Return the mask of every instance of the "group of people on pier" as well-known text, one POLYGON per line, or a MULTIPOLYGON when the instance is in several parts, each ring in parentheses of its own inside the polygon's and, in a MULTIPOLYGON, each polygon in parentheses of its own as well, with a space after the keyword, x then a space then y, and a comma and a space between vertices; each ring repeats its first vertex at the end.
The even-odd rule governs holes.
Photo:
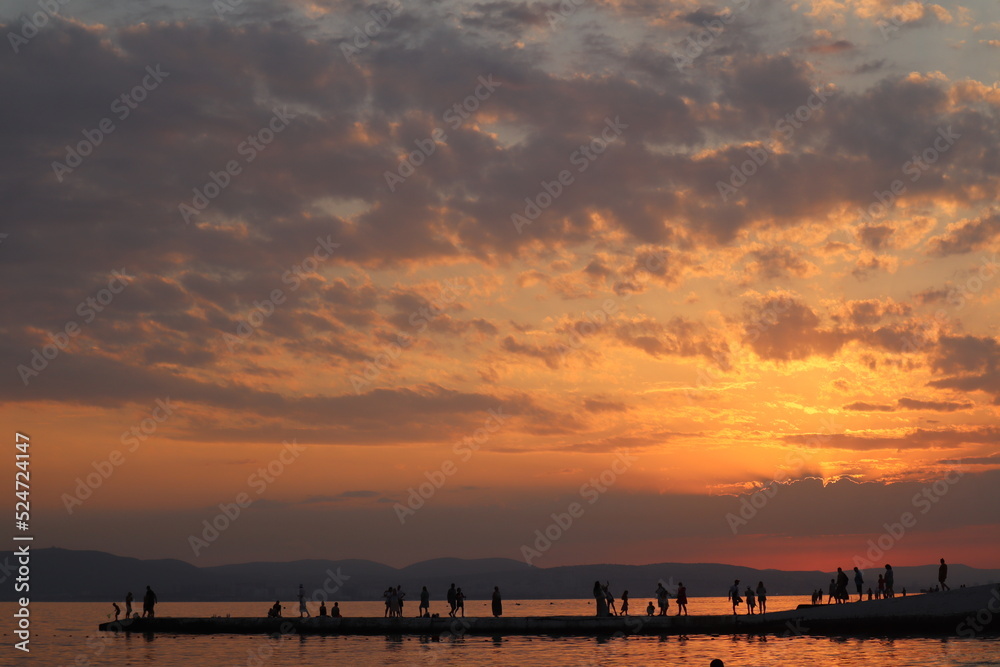
MULTIPOLYGON (((597 616, 627 616, 629 612, 629 591, 625 590, 621 597, 621 609, 616 609, 615 598, 611 591, 609 581, 602 584, 599 580, 594 582, 593 595, 595 599, 597 616)), ((668 612, 670 595, 662 580, 660 579, 654 592, 656 599, 656 608, 651 600, 646 608, 646 616, 666 616, 668 612)), ((676 602, 678 606, 677 617, 682 614, 687 615, 687 592, 683 582, 679 582, 676 593, 676 602)))
MULTIPOLYGON (((749 615, 755 614, 758 606, 760 607, 760 614, 766 613, 767 593, 766 589, 762 581, 759 581, 755 590, 749 584, 744 592, 747 609, 746 613, 749 615)), ((732 603, 734 616, 737 614, 737 607, 745 602, 740 593, 740 579, 735 579, 733 585, 729 588, 728 598, 732 603)))

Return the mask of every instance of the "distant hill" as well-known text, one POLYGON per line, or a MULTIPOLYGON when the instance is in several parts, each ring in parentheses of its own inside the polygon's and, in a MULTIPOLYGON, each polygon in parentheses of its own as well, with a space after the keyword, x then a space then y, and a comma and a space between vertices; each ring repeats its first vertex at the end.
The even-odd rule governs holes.
MULTIPOLYGON (((510 559, 433 559, 399 569, 367 560, 309 560, 200 567, 178 560, 141 560, 99 552, 50 548, 32 550, 31 599, 35 601, 121 601, 129 589, 140 600, 146 585, 151 585, 162 601, 220 601, 293 600, 300 582, 308 593, 326 587, 332 600, 378 600, 387 586, 401 584, 411 600, 416 599, 422 586, 427 585, 434 600, 441 600, 452 581, 462 588, 471 599, 488 599, 494 585, 499 585, 506 599, 588 598, 595 580, 609 581, 616 597, 626 588, 634 599, 650 598, 661 578, 671 590, 682 580, 691 596, 724 596, 734 578, 746 585, 764 581, 771 595, 808 594, 815 588, 826 588, 833 572, 763 570, 723 564, 665 563, 639 566, 606 564, 540 568, 510 559)), ((897 589, 904 587, 914 593, 937 582, 937 565, 896 568, 897 589)), ((985 584, 1000 581, 1000 569, 977 569, 958 564, 949 564, 949 582, 952 586, 985 584)), ((10 551, 0 553, 0 601, 16 599, 10 579, 16 575, 16 560, 10 551)), ((866 572, 866 585, 876 581, 879 570, 866 572)))

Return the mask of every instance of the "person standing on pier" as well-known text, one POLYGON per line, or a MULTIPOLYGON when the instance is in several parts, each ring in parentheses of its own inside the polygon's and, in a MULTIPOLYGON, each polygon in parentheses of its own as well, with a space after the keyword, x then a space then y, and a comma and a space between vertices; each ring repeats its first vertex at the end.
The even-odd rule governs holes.
POLYGON ((756 606, 755 594, 752 588, 748 585, 745 593, 746 597, 747 609, 748 609, 747 614, 750 615, 754 614, 756 606))
POLYGON ((604 594, 607 601, 610 616, 611 615, 617 615, 617 611, 615 605, 615 599, 613 595, 610 591, 609 582, 605 582, 605 583, 602 589, 604 594))
POLYGON ((950 590, 950 587, 945 583, 947 578, 948 571, 948 567, 946 563, 944 558, 940 558, 940 564, 938 578, 940 586, 940 591, 950 590))
POLYGON ((300 583, 298 592, 299 608, 300 619, 304 613, 308 617, 310 617, 310 613, 308 610, 305 597, 305 593, 303 585, 300 583))
POLYGON ((682 582, 680 582, 677 589, 676 600, 678 607, 678 611, 677 616, 681 615, 682 610, 685 616, 688 614, 687 609, 687 599, 686 588, 682 582))
POLYGON ((502 600, 500 592, 498 586, 495 586, 492 596, 492 613, 494 617, 498 617, 502 616, 502 600))
POLYGON ((134 599, 133 595, 130 590, 125 597, 125 618, 130 619, 132 615, 132 603, 134 599))
POLYGON ((847 588, 849 581, 847 574, 843 572, 842 568, 838 567, 837 569, 836 600, 837 604, 845 602, 849 599, 847 588))
POLYGON ((464 602, 466 598, 461 588, 458 588, 455 596, 456 606, 456 615, 459 609, 461 610, 461 614, 464 619, 464 602))
POLYGON ((113 602, 114 614, 114 621, 118 621, 121 610, 120 609, 116 602, 113 602))
POLYGON ((420 604, 418 610, 418 617, 422 617, 425 613, 429 618, 429 593, 426 586, 423 586, 421 591, 420 598, 420 604))
POLYGON ((885 564, 885 571, 884 579, 885 587, 885 598, 894 598, 894 573, 890 564, 885 564))
POLYGON ((766 612, 766 604, 767 594, 766 590, 762 581, 759 581, 756 591, 757 596, 757 600, 760 607, 760 613, 763 614, 766 612))
POLYGON ((828 597, 826 605, 831 603, 830 602, 836 598, 837 593, 837 589, 835 579, 831 578, 830 583, 828 589, 828 597))
POLYGON ((669 594, 662 581, 660 581, 655 592, 659 609, 659 616, 666 616, 669 604, 669 594))
POLYGON ((452 583, 447 593, 447 601, 449 605, 450 609, 449 614, 450 617, 455 617, 457 601, 457 594, 454 582, 452 583))
POLYGON ((622 601, 621 615, 626 616, 628 615, 629 605, 629 595, 628 590, 625 590, 622 595, 621 601, 622 601))
POLYGON ((403 613, 404 601, 405 597, 405 593, 402 588, 401 584, 396 587, 396 592, 398 600, 398 616, 402 617, 403 613))
POLYGON ((863 586, 864 582, 862 573, 856 565, 854 568, 855 577, 854 575, 854 580, 859 597, 859 601, 863 601, 863 586))
POLYGON ((732 603, 734 616, 737 616, 737 606, 743 603, 740 596, 739 587, 740 580, 736 579, 731 587, 729 591, 729 598, 732 603))
POLYGON ((155 617, 154 608, 158 600, 156 595, 148 585, 147 586, 143 601, 143 612, 142 617, 146 618, 147 612, 150 618, 155 617))

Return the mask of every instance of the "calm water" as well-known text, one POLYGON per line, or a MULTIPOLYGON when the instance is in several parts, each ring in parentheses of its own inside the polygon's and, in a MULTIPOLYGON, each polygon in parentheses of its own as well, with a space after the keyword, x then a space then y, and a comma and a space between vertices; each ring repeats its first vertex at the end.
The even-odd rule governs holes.
MULTIPOLYGON (((539 666, 661 665, 707 667, 712 658, 723 658, 727 667, 789 667, 839 665, 944 667, 949 666, 1000 665, 1000 639, 873 639, 806 637, 693 636, 687 639, 631 636, 626 638, 466 637, 433 642, 417 637, 272 637, 247 635, 169 636, 113 635, 96 631, 97 624, 108 619, 109 603, 33 603, 31 657, 13 649, 14 638, 10 621, 15 605, 3 602, 0 611, 5 619, 0 665, 24 664, 77 666, 96 665, 141 666, 145 665, 280 666, 355 665, 365 667, 386 665, 539 666)), ((157 606, 158 616, 264 615, 269 603, 166 603, 157 606)), ((505 602, 505 616, 585 614, 591 609, 585 600, 505 602)), ((693 613, 724 613, 728 609, 724 598, 692 598, 689 608, 693 613)), ((359 616, 383 615, 382 602, 343 602, 344 615, 359 616)), ((769 610, 791 609, 805 599, 801 597, 770 597, 769 610)), ((488 602, 466 601, 468 616, 488 615, 488 602)), ((637 599, 632 602, 633 612, 649 601, 637 599)), ((432 601, 432 611, 442 612, 445 604, 432 601)), ((415 615, 416 607, 409 602, 404 612, 415 615)))

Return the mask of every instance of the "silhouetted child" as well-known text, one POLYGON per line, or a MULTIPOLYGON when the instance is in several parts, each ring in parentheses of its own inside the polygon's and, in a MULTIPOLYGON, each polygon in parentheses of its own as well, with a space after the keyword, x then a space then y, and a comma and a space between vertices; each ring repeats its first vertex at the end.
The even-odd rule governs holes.
POLYGON ((745 593, 747 606, 747 614, 751 615, 755 613, 756 603, 755 594, 752 588, 748 586, 745 593))
POLYGON ((268 618, 280 618, 282 615, 280 601, 276 601, 274 605, 270 608, 267 614, 268 618))
POLYGON ((325 604, 325 601, 321 601, 321 604, 319 610, 319 616, 324 617, 328 616, 327 615, 327 608, 325 604))
POLYGON ((457 614, 460 609, 463 618, 464 616, 464 602, 466 598, 460 587, 457 590, 455 599, 456 603, 456 609, 455 613, 457 614))
POLYGON ((113 602, 114 614, 114 621, 118 621, 120 613, 120 608, 117 604, 113 602))
POLYGON ((334 602, 332 609, 330 611, 330 616, 336 618, 341 618, 341 613, 338 602, 334 602))
POLYGON ((655 609, 653 601, 650 601, 646 609, 647 616, 653 616, 655 613, 655 609))
POLYGON ((621 615, 628 615, 629 605, 629 594, 627 590, 625 590, 622 595, 621 602, 622 602, 621 615))

